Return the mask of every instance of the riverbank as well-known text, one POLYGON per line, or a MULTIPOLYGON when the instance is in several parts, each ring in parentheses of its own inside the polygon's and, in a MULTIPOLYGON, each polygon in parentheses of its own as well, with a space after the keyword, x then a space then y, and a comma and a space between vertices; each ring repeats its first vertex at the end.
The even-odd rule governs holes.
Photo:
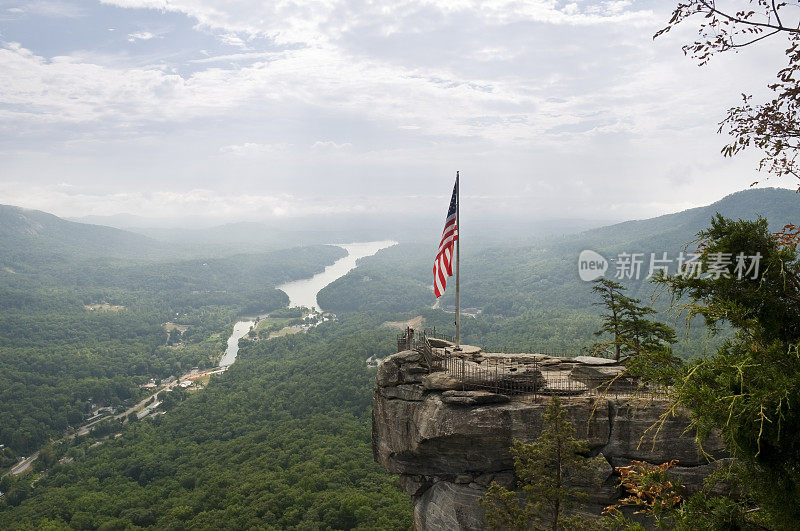
POLYGON ((375 254, 379 251, 397 244, 398 242, 391 240, 383 240, 384 241, 365 242, 342 244, 331 244, 342 248, 347 251, 348 255, 327 266, 324 271, 310 278, 290 282, 277 286, 277 289, 284 291, 290 298, 289 307, 302 306, 323 311, 317 300, 317 294, 330 283, 345 275, 356 267, 358 260, 375 254))
MULTIPOLYGON (((112 413, 94 418, 75 428, 71 429, 59 439, 50 443, 55 444, 78 437, 90 435, 93 428, 107 421, 122 421, 122 425, 126 424, 133 413, 138 420, 164 411, 155 406, 159 393, 170 392, 176 387, 187 389, 203 389, 198 383, 206 383, 212 375, 224 372, 235 362, 239 351, 239 341, 247 336, 259 320, 269 316, 261 315, 253 318, 245 318, 235 324, 225 350, 216 367, 202 371, 195 369, 190 370, 177 379, 173 377, 163 382, 146 397, 119 413, 112 413)), ((270 339, 291 333, 296 333, 307 330, 329 320, 335 319, 335 315, 315 310, 317 293, 326 286, 355 268, 359 259, 372 255, 397 243, 390 240, 344 244, 334 244, 346 250, 348 254, 325 268, 323 272, 306 279, 287 283, 277 287, 286 292, 290 300, 289 307, 304 306, 312 309, 305 317, 305 322, 284 327, 279 330, 272 331, 265 337, 252 339, 270 339), (304 301, 313 300, 313 304, 297 304, 304 301)), ((38 451, 13 465, 6 473, 16 475, 30 472, 39 455, 38 451)))

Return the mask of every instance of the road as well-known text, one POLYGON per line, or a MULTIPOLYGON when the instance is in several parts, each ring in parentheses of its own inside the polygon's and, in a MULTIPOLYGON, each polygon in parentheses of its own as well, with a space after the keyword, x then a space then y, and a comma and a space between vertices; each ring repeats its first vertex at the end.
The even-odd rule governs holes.
POLYGON ((9 472, 10 474, 15 475, 23 473, 27 471, 38 457, 39 453, 38 451, 21 461, 12 467, 9 472))
MULTIPOLYGON (((153 393, 121 413, 114 415, 108 415, 94 420, 79 427, 74 433, 66 434, 60 439, 54 442, 56 443, 79 436, 87 435, 93 426, 101 422, 112 418, 117 419, 123 419, 132 413, 138 411, 144 407, 146 403, 152 399, 160 392, 166 390, 171 390, 183 380, 193 380, 211 374, 217 374, 223 371, 229 367, 220 367, 218 366, 208 370, 193 374, 189 372, 183 375, 180 379, 174 380, 167 384, 155 389, 153 393)), ((16 464, 9 470, 8 474, 17 475, 27 472, 39 456, 38 451, 16 464)))
MULTIPOLYGON (((89 433, 92 427, 98 423, 111 418, 122 419, 131 413, 139 410, 150 400, 161 391, 168 389, 170 390, 178 384, 180 380, 176 380, 156 389, 153 393, 122 413, 115 415, 110 415, 99 418, 81 426, 76 432, 66 435, 57 441, 56 443, 79 436, 85 435, 89 433)), ((38 451, 11 467, 8 473, 14 475, 18 475, 27 472, 39 456, 38 451)), ((183 377, 188 378, 189 373, 183 377)))

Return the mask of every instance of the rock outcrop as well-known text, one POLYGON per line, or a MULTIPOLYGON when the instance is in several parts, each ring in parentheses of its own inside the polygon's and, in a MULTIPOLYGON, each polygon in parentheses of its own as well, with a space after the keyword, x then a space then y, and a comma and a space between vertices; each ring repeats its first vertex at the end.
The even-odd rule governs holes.
MULTIPOLYGON (((419 530, 486 529, 485 517, 477 501, 492 481, 509 486, 514 484, 513 463, 509 449, 515 439, 530 443, 538 437, 549 398, 546 394, 547 384, 555 375, 580 381, 597 374, 612 375, 623 370, 616 363, 595 359, 561 359, 538 355, 522 354, 509 362, 526 364, 525 360, 537 360, 543 393, 510 395, 483 390, 462 390, 460 376, 443 371, 429 374, 417 352, 405 351, 388 357, 381 365, 376 376, 373 415, 373 448, 375 460, 388 471, 400 475, 400 484, 412 497, 415 506, 414 525, 419 530)), ((602 487, 589 489, 589 498, 581 510, 595 514, 619 498, 613 468, 637 459, 658 464, 677 458, 680 465, 673 470, 690 489, 699 487, 702 480, 716 465, 700 452, 693 438, 685 433, 688 423, 687 417, 675 416, 667 418, 658 430, 651 429, 667 410, 664 400, 635 398, 617 393, 599 397, 572 393, 562 401, 575 427, 577 437, 588 441, 592 458, 600 455, 598 474, 603 478, 602 487)), ((487 359, 515 356, 507 354, 485 354, 472 348, 467 355, 469 363, 483 364, 487 359)), ((702 449, 714 458, 725 458, 719 440, 709 440, 702 449)))

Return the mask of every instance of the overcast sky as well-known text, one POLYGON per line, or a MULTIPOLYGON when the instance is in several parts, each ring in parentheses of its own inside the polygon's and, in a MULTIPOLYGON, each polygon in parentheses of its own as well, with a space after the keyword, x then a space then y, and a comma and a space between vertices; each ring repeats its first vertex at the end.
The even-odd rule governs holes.
MULTIPOLYGON (((782 43, 716 59, 702 69, 681 53, 681 44, 694 36, 690 26, 653 41, 652 36, 667 20, 675 1, 583 0, 409 0, 386 2, 351 0, 80 0, 0 0, 0 202, 45 210, 64 216, 107 215, 126 212, 151 217, 210 216, 220 221, 341 212, 380 212, 411 207, 429 212, 445 210, 455 171, 462 170, 463 212, 494 210, 537 217, 642 218, 708 203, 757 181, 755 154, 726 160, 718 153, 727 138, 716 134, 716 124, 745 91, 761 94, 783 64, 782 43)), ((771 186, 795 184, 771 180, 771 186)))

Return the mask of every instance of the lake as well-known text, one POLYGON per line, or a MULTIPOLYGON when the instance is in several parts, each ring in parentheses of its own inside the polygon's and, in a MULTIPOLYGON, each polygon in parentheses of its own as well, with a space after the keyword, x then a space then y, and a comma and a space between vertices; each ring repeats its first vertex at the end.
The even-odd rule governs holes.
MULTIPOLYGON (((364 242, 344 244, 331 244, 346 249, 348 254, 325 268, 323 272, 317 274, 312 277, 286 283, 276 287, 289 295, 289 307, 303 306, 320 310, 317 300, 317 293, 330 283, 343 276, 356 267, 356 263, 358 259, 373 255, 380 250, 398 244, 394 241, 386 240, 387 241, 364 242)), ((232 334, 228 340, 226 350, 219 363, 219 367, 228 367, 234 363, 239 350, 238 341, 246 335, 255 323, 255 319, 247 319, 236 323, 232 334)))
POLYGON ((276 287, 288 295, 290 300, 289 307, 302 306, 310 308, 315 308, 320 311, 324 311, 317 302, 317 295, 319 291, 332 282, 343 276, 356 267, 356 263, 358 259, 373 255, 380 250, 398 244, 393 240, 344 244, 333 244, 344 249, 348 252, 347 256, 326 267, 324 271, 310 278, 289 282, 276 287))

